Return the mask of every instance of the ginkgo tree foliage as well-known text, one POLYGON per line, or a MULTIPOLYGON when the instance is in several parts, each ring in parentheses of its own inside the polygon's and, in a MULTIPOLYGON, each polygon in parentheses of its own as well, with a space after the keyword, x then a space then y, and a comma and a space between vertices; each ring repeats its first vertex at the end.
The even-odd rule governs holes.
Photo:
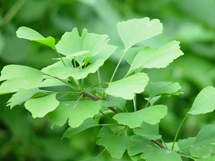
POLYGON ((25 108, 31 113, 33 118, 41 118, 46 117, 51 120, 54 126, 62 126, 68 124, 68 129, 63 133, 63 138, 70 138, 79 133, 87 129, 96 127, 100 129, 98 136, 97 144, 104 147, 110 154, 114 158, 121 159, 126 152, 133 161, 182 161, 182 159, 189 159, 197 161, 211 161, 215 159, 215 126, 209 125, 203 127, 195 137, 186 138, 181 140, 176 139, 184 122, 189 115, 197 115, 212 112, 215 108, 214 104, 215 96, 215 88, 211 86, 204 89, 198 94, 193 104, 179 126, 174 139, 171 143, 166 143, 159 132, 159 124, 167 114, 168 106, 157 103, 159 99, 168 96, 175 95, 179 95, 181 87, 178 82, 152 82, 144 69, 157 68, 165 68, 183 53, 180 49, 179 42, 174 40, 169 42, 160 48, 156 49, 149 46, 141 46, 139 43, 152 38, 162 33, 163 29, 162 23, 156 19, 143 18, 119 22, 117 28, 119 35, 124 46, 121 52, 120 58, 108 82, 104 82, 100 75, 99 68, 105 65, 105 61, 115 52, 118 46, 113 45, 109 43, 109 35, 90 33, 85 29, 80 33, 76 27, 70 32, 65 32, 57 43, 52 36, 45 37, 36 31, 27 27, 20 27, 16 33, 18 38, 26 39, 37 42, 53 49, 57 53, 53 63, 40 70, 27 66, 11 64, 4 67, 1 72, 0 81, 0 95, 12 93, 12 95, 7 104, 11 109, 15 106, 24 104, 25 108), (114 78, 123 59, 126 60, 130 67, 124 76, 118 80, 114 78), (137 108, 136 96, 143 94, 147 87, 148 94, 145 98, 145 105, 137 108), (133 102, 133 110, 129 109, 127 102, 133 102))

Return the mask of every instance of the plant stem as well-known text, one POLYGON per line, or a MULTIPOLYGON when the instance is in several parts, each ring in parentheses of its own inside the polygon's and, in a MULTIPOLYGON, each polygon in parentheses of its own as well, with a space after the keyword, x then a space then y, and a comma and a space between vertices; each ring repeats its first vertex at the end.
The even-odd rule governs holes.
POLYGON ((158 141, 157 140, 153 140, 151 141, 160 147, 160 148, 164 148, 165 150, 166 147, 158 141))
POLYGON ((182 126, 186 119, 189 115, 188 113, 187 113, 181 122, 178 128, 175 136, 174 139, 172 147, 172 150, 174 150, 174 146, 178 137, 179 132, 182 126))
POLYGON ((133 99, 133 101, 134 111, 137 111, 136 102, 136 94, 133 99))
POLYGON ((20 9, 24 4, 26 0, 18 0, 10 9, 6 14, 3 19, 4 19, 4 25, 10 22, 20 9))
POLYGON ((115 69, 110 80, 110 84, 111 83, 116 73, 116 71, 117 71, 122 60, 126 53, 126 51, 124 51, 115 69))
MULTIPOLYGON (((92 99, 96 101, 100 100, 102 99, 90 93, 86 92, 84 92, 83 95, 92 99)), ((116 114, 120 113, 115 109, 112 107, 107 107, 116 114)))

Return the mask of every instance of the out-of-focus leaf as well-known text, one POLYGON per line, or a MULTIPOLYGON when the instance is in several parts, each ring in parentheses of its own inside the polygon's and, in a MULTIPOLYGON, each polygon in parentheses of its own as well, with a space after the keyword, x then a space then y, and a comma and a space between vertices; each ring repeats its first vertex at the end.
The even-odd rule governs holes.
POLYGON ((143 121, 152 125, 154 125, 160 122, 160 121, 167 113, 167 107, 164 105, 156 105, 146 108, 142 109, 138 111, 130 113, 120 113, 114 116, 113 118, 119 123, 130 127, 131 128, 135 128, 140 127, 143 122, 143 121))
POLYGON ((18 38, 21 38, 37 42, 45 45, 50 47, 55 50, 55 40, 54 38, 50 36, 46 38, 41 35, 41 34, 34 30, 30 28, 23 26, 24 27, 20 27, 17 31, 16 33, 18 38))
POLYGON ((205 88, 201 91, 200 92, 195 99, 193 104, 189 112, 187 113, 194 115, 203 114, 211 112, 215 109, 214 103, 215 93, 215 88, 211 86, 205 88))
POLYGON ((139 73, 135 74, 117 81, 109 83, 109 85, 105 91, 108 94, 116 97, 120 97, 126 99, 132 99, 135 95, 136 93, 140 93, 144 91, 144 89, 147 84, 149 79, 147 75, 144 73, 139 73))
POLYGON ((151 22, 149 18, 145 18, 141 19, 134 19, 126 21, 119 22, 117 25, 118 32, 123 42, 125 47, 125 51, 126 51, 131 47, 136 44, 143 41, 155 36, 161 33, 163 29, 163 27, 159 20, 155 19, 151 20, 151 22))
POLYGON ((43 117, 50 112, 56 109, 59 104, 59 102, 56 98, 56 94, 51 94, 43 97, 37 98, 33 98, 26 101, 25 104, 26 109, 30 111, 32 114, 33 118, 39 117, 43 117))

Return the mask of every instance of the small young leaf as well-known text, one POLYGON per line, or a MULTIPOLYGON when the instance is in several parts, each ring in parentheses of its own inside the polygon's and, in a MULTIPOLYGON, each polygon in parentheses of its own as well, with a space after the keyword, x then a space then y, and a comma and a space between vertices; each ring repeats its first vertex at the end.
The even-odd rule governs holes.
POLYGON ((59 104, 59 102, 56 98, 56 94, 50 94, 50 95, 38 98, 33 98, 29 100, 26 101, 25 104, 26 109, 30 111, 32 114, 33 118, 39 117, 43 117, 48 113, 56 109, 59 104))
POLYGON ((47 72, 51 75, 62 79, 66 79, 71 76, 72 77, 75 79, 81 79, 85 78, 91 73, 95 73, 99 68, 100 67, 103 65, 104 61, 105 60, 100 59, 96 60, 96 61, 85 68, 81 69, 74 68, 68 67, 54 67, 48 70, 47 72))
POLYGON ((32 97, 32 96, 40 91, 38 88, 35 88, 31 89, 21 90, 16 93, 8 100, 8 104, 7 105, 11 107, 9 108, 12 108, 17 105, 20 105, 24 102, 32 97))
POLYGON ((131 128, 135 128, 140 127, 143 122, 143 121, 152 125, 154 125, 160 122, 160 121, 167 113, 167 107, 164 105, 156 105, 146 108, 142 109, 138 111, 130 113, 120 113, 116 115, 113 117, 118 123, 129 126, 131 128))
POLYGON ((119 22, 117 25, 118 32, 123 42, 125 47, 125 51, 126 51, 131 47, 136 44, 143 41, 162 33, 163 27, 159 20, 155 19, 150 21, 150 19, 148 18, 145 18, 141 19, 134 19, 126 21, 119 22))
POLYGON ((66 130, 63 135, 63 138, 70 138, 79 133, 87 129, 98 126, 98 125, 93 119, 89 118, 85 120, 79 127, 75 128, 71 128, 71 127, 66 130))
POLYGON ((132 70, 140 67, 147 68, 164 68, 166 67, 175 59, 182 55, 183 55, 183 53, 180 49, 179 42, 177 41, 171 41, 158 50, 153 49, 148 47, 141 50, 136 56, 133 61, 129 70, 132 70))
POLYGON ((20 27, 17 31, 16 33, 18 38, 21 38, 37 42, 45 45, 50 47, 55 50, 55 40, 52 36, 51 38, 50 36, 46 38, 41 35, 41 34, 34 30, 30 28, 26 27, 22 26, 24 27, 20 27))
POLYGON ((214 101, 215 95, 215 88, 211 86, 204 88, 197 96, 195 99, 193 104, 189 112, 187 113, 194 115, 203 114, 211 112, 215 109, 214 101))
POLYGON ((122 79, 121 80, 109 83, 109 85, 105 91, 108 94, 117 97, 119 97, 130 100, 133 99, 133 98, 136 93, 140 93, 144 91, 144 89, 147 84, 149 79, 147 75, 144 73, 137 73, 135 74, 130 76, 122 79))
POLYGON ((100 139, 99 144, 100 145, 104 146, 110 153, 113 158, 121 159, 124 153, 129 146, 130 141, 129 140, 128 136, 107 136, 100 139))

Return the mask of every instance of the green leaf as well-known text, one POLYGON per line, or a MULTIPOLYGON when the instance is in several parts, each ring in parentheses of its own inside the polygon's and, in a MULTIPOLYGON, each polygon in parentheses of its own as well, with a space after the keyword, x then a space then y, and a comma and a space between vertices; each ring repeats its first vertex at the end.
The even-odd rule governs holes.
POLYGON ((100 139, 99 144, 100 145, 104 146, 110 153, 113 158, 121 159, 124 153, 129 146, 129 141, 130 143, 128 136, 108 136, 106 137, 102 137, 104 138, 100 139))
POLYGON ((136 93, 140 93, 144 91, 144 89, 147 84, 149 79, 147 75, 144 73, 137 73, 135 74, 130 76, 114 82, 109 83, 109 85, 105 91, 108 94, 117 97, 119 97, 130 100, 133 99, 136 93))
POLYGON ((181 88, 182 87, 178 84, 180 83, 174 82, 149 82, 147 88, 148 86, 149 92, 149 97, 152 98, 159 95, 172 95, 180 93, 178 92, 181 88))
POLYGON ((128 153, 130 156, 134 156, 138 154, 142 154, 145 150, 145 149, 150 148, 154 149, 154 148, 156 149, 157 147, 149 140, 141 136, 135 135, 133 135, 130 139, 130 147, 128 149, 128 153))
POLYGON ((113 118, 120 124, 122 124, 130 127, 131 128, 135 128, 140 127, 143 122, 143 121, 152 125, 154 125, 160 122, 160 121, 167 113, 167 107, 164 105, 157 105, 142 109, 138 111, 130 113, 120 113, 114 116, 113 118))
POLYGON ((85 120, 79 127, 75 128, 71 128, 71 127, 66 130, 63 135, 63 138, 70 138, 79 133, 87 129, 98 126, 98 125, 93 119, 89 118, 85 120))
POLYGON ((209 158, 197 159, 194 161, 214 161, 215 159, 215 155, 211 156, 207 157, 209 158))
POLYGON ((203 114, 211 112, 215 109, 214 103, 215 93, 215 88, 211 86, 205 88, 201 91, 200 92, 195 99, 193 104, 189 112, 187 113, 194 115, 203 114))
POLYGON ((23 103, 27 100, 31 98, 32 96, 40 91, 38 88, 32 88, 34 89, 21 90, 16 93, 13 95, 12 96, 8 101, 8 104, 7 105, 11 107, 9 108, 12 108, 17 105, 21 105, 23 103))
POLYGON ((182 161, 182 160, 179 154, 173 151, 167 149, 159 148, 154 149, 156 148, 150 149, 149 147, 148 149, 146 148, 144 152, 145 153, 141 155, 142 160, 143 159, 145 159, 145 161, 182 161))
POLYGON ((69 125, 74 128, 75 128, 81 125, 87 118, 91 118, 95 115, 99 113, 100 107, 100 106, 97 102, 89 100, 85 100, 81 101, 68 103, 70 104, 67 106, 70 106, 71 110, 66 112, 69 112, 69 125))
POLYGON ((141 50, 136 56, 133 61, 129 70, 130 71, 134 69, 136 69, 140 67, 147 68, 164 68, 166 67, 175 59, 182 55, 183 55, 183 53, 180 49, 179 42, 177 41, 171 41, 162 47, 161 49, 157 50, 147 47, 141 50))
POLYGON ((161 139, 161 135, 159 135, 159 124, 153 125, 151 125, 147 123, 143 122, 141 126, 140 127, 140 128, 133 129, 135 135, 143 136, 144 137, 150 140, 154 140, 161 139))
POLYGON ((197 137, 191 137, 191 138, 180 140, 178 141, 178 145, 180 149, 183 153, 183 154, 188 155, 190 155, 190 152, 188 147, 190 147, 194 142, 196 138, 197 137))
POLYGON ((131 47, 136 44, 143 41, 162 33, 163 27, 159 20, 155 19, 151 20, 151 22, 149 18, 145 18, 141 19, 134 19, 120 22, 117 24, 118 32, 123 42, 125 47, 125 51, 126 51, 131 47))
POLYGON ((30 111, 32 114, 33 118, 39 117, 43 117, 48 113, 56 109, 59 104, 59 102, 56 98, 56 94, 51 94, 43 97, 38 98, 34 98, 26 101, 25 104, 26 109, 30 111))
POLYGON ((105 60, 100 59, 96 60, 96 61, 85 68, 81 69, 74 68, 68 67, 54 67, 48 70, 47 72, 51 75, 62 79, 66 79, 71 76, 72 77, 75 79, 81 79, 85 78, 91 73, 95 73, 99 68, 100 67, 103 65, 104 61, 105 60))
POLYGON ((55 40, 54 38, 50 36, 46 38, 41 35, 41 34, 34 30, 30 28, 26 27, 22 26, 24 27, 20 27, 16 32, 18 38, 21 38, 37 42, 50 47, 55 50, 55 40))
POLYGON ((98 54, 104 49, 106 45, 109 40, 107 35, 101 35, 92 33, 88 33, 86 29, 85 28, 82 32, 81 38, 77 29, 78 28, 74 28, 71 32, 66 32, 62 37, 60 41, 56 44, 57 51, 64 55, 71 55, 81 51, 89 51, 89 53, 87 53, 84 55, 77 56, 76 60, 77 60, 79 64, 82 62, 85 57, 92 57, 98 54))
POLYGON ((190 149, 189 149, 192 156, 202 158, 209 157, 210 155, 215 153, 215 126, 213 125, 207 125, 201 129, 197 135, 195 140, 193 144, 194 145, 191 145, 190 149))
POLYGON ((41 82, 42 82, 43 77, 43 73, 41 71, 28 67, 20 65, 7 65, 2 69, 1 74, 0 81, 4 81, 0 87, 0 94, 2 94, 16 92, 21 89, 27 89, 39 87, 41 82), (3 80, 7 80, 5 81, 3 80))

